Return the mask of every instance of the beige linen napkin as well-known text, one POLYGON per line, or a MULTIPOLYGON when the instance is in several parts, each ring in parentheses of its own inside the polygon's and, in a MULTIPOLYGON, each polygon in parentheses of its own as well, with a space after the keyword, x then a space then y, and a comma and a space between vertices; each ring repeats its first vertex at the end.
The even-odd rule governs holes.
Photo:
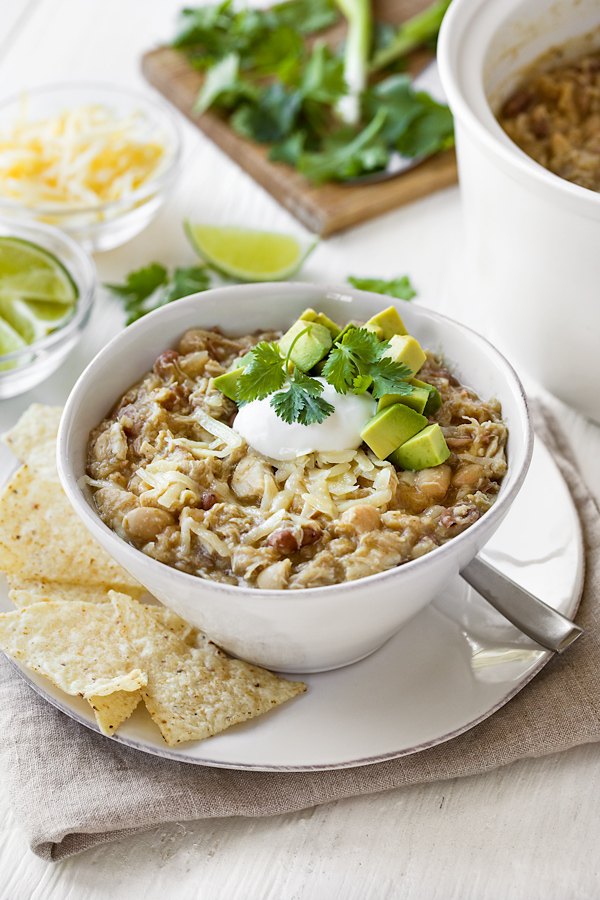
POLYGON ((310 773, 258 773, 219 769, 168 761, 130 749, 81 726, 40 699, 0 653, 0 757, 4 782, 9 790, 16 816, 34 853, 46 860, 60 860, 86 849, 169 822, 228 816, 258 817, 289 812, 339 799, 408 785, 485 772, 524 757, 536 757, 600 739, 600 513, 578 474, 567 443, 554 422, 537 410, 537 429, 558 463, 570 487, 585 529, 587 577, 578 620, 587 633, 561 657, 555 657, 521 693, 483 723, 445 744, 395 760, 352 769, 310 773))

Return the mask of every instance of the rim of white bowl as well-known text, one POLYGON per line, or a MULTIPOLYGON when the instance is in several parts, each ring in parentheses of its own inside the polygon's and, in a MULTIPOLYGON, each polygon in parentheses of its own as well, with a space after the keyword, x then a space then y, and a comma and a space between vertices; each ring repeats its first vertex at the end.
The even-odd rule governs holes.
MULTIPOLYGON (((448 322, 485 347, 487 354, 497 361, 520 402, 521 421, 525 443, 523 460, 510 485, 502 492, 502 486, 496 502, 482 517, 463 532, 439 547, 420 557, 385 571, 352 581, 297 590, 266 590, 238 585, 224 584, 184 572, 150 557, 122 539, 95 514, 85 500, 77 479, 70 468, 67 452, 71 427, 71 419, 89 391, 88 381, 96 369, 123 344, 127 345, 147 331, 154 331, 154 324, 171 316, 172 307, 167 306, 157 309, 115 336, 92 360, 80 376, 68 397, 60 423, 57 442, 57 461, 60 480, 69 500, 84 524, 101 529, 111 543, 116 542, 126 555, 137 558, 140 554, 149 568, 160 567, 160 573, 168 568, 177 580, 182 579, 189 585, 209 586, 223 596, 269 598, 293 602, 302 597, 314 597, 333 592, 363 590, 366 582, 397 579, 403 571, 414 572, 424 567, 432 557, 456 555, 466 541, 470 541, 475 529, 480 530, 493 518, 501 517, 518 492, 524 480, 532 457, 534 437, 530 413, 524 388, 515 370, 505 357, 486 339, 470 328, 448 317, 422 306, 414 305, 413 309, 439 323, 448 322)), ((280 291, 288 286, 294 290, 317 289, 322 296, 369 296, 382 302, 388 299, 401 304, 407 303, 385 295, 359 290, 342 285, 306 282, 265 283, 228 286, 194 294, 176 302, 187 306, 206 296, 248 291, 259 288, 267 293, 280 291)))
MULTIPOLYGON (((477 73, 477 90, 490 117, 488 123, 484 122, 467 99, 458 70, 469 52, 469 45, 474 39, 470 25, 483 7, 496 3, 496 7, 503 8, 503 0, 453 0, 443 20, 438 41, 437 58, 440 75, 446 97, 453 114, 483 145, 487 151, 499 157, 508 167, 519 172, 527 181, 533 179, 539 188, 550 190, 561 199, 570 201, 586 212, 597 216, 600 209, 600 193, 572 183, 551 172, 532 159, 509 138, 495 118, 484 91, 481 73, 477 73)), ((488 35, 491 40, 493 33, 488 35)))
POLYGON ((31 207, 0 195, 0 212, 29 213, 32 217, 43 215, 56 217, 56 219, 116 210, 122 207, 129 208, 141 200, 154 196, 168 185, 177 174, 182 156, 182 132, 178 121, 172 110, 159 96, 125 88, 117 84, 96 82, 59 82, 32 88, 0 99, 0 117, 11 105, 21 103, 24 95, 35 98, 63 91, 73 91, 83 95, 104 92, 123 98, 124 97, 138 103, 142 112, 146 112, 145 106, 162 116, 167 124, 167 149, 172 150, 163 170, 125 197, 95 205, 60 208, 50 205, 37 205, 31 207))

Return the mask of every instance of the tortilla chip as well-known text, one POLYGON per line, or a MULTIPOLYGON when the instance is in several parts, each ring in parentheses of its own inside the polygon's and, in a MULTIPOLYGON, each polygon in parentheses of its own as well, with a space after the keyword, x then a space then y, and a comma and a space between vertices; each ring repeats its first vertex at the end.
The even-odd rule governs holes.
POLYGON ((137 690, 132 692, 118 691, 106 696, 92 696, 87 699, 94 712, 97 723, 104 734, 109 736, 113 734, 119 726, 131 715, 142 699, 141 691, 137 690))
POLYGON ((146 707, 169 745, 175 745, 183 741, 205 739, 237 723, 259 715, 305 690, 304 683, 286 681, 261 668, 228 657, 202 635, 199 646, 191 647, 174 634, 163 629, 146 607, 127 596, 111 592, 111 598, 125 633, 139 655, 140 664, 148 674, 148 682, 141 690, 146 707))
POLYGON ((51 582, 103 586, 121 589, 140 589, 140 585, 102 549, 85 528, 71 506, 59 483, 40 478, 35 471, 25 464, 13 477, 0 495, 0 568, 10 578, 44 583, 51 582))
POLYGON ((108 586, 95 586, 77 585, 55 582, 23 581, 10 576, 9 581, 9 596, 15 606, 19 609, 41 601, 54 600, 70 601, 75 600, 94 603, 108 602, 108 586))
MULTIPOLYGON (((149 616, 150 614, 163 629, 172 633, 182 641, 190 646, 194 646, 198 637, 199 632, 175 613, 166 607, 148 604, 144 604, 144 608, 149 616)), ((129 592, 127 596, 132 597, 129 592)), ((108 600, 112 598, 107 595, 108 600)))
POLYGON ((0 615, 0 648, 36 672, 43 675, 68 694, 81 696, 85 698, 108 695, 117 691, 136 691, 146 683, 146 675, 138 668, 137 654, 113 616, 104 611, 102 606, 74 601, 51 601, 34 604, 22 610, 0 615))
POLYGON ((22 462, 41 471, 43 475, 51 480, 58 480, 58 475, 56 467, 56 439, 62 411, 62 407, 54 407, 37 404, 32 404, 23 414, 14 427, 2 436, 3 440, 22 462))

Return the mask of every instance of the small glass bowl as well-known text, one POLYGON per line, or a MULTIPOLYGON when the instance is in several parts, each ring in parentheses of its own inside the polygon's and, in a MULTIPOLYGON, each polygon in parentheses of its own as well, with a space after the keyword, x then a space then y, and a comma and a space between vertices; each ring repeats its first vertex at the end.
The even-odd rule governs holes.
POLYGON ((0 102, 0 136, 10 132, 26 108, 28 120, 35 121, 44 119, 68 110, 84 106, 96 106, 106 108, 119 117, 138 113, 142 139, 147 135, 148 141, 158 141, 165 146, 164 156, 155 173, 143 184, 122 199, 94 205, 65 208, 52 205, 41 205, 30 207, 0 194, 0 216, 15 218, 22 222, 37 220, 57 227, 66 232, 90 252, 105 251, 121 245, 132 238, 148 225, 164 202, 168 192, 179 172, 181 155, 181 139, 179 127, 174 116, 165 104, 149 97, 114 86, 83 83, 75 85, 63 84, 27 91, 0 102))
POLYGON ((93 261, 77 242, 57 229, 40 223, 20 224, 13 220, 0 219, 0 236, 19 238, 38 245, 54 255, 68 271, 78 290, 78 297, 74 314, 65 324, 45 337, 24 348, 0 356, 0 365, 14 364, 14 366, 0 371, 0 400, 26 392, 51 375, 65 359, 78 342, 90 317, 97 288, 97 277, 93 261))

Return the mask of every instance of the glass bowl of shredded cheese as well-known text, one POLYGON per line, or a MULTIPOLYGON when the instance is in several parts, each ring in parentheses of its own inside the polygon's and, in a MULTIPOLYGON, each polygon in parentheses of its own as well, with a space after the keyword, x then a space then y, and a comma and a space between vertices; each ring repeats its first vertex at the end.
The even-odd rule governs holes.
POLYGON ((25 92, 0 103, 0 215, 45 222, 64 230, 91 252, 107 250, 125 243, 147 226, 162 204, 178 173, 181 143, 178 125, 171 111, 161 101, 117 87, 79 84, 46 87, 25 92))

